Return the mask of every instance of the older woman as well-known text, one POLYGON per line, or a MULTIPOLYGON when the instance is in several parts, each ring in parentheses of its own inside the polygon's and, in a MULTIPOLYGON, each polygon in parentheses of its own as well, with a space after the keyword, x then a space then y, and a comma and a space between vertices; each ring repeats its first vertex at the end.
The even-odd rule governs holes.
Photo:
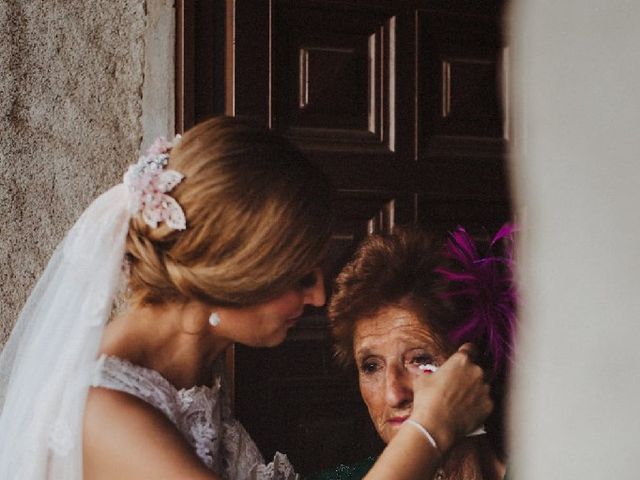
MULTIPOLYGON (((499 311, 504 307, 508 318, 512 313, 513 301, 510 278, 504 276, 504 264, 499 257, 480 258, 470 237, 462 230, 452 235, 447 252, 458 268, 452 270, 452 264, 445 265, 441 248, 436 248, 425 233, 415 230, 401 230, 390 236, 371 236, 359 248, 352 262, 345 267, 339 276, 329 309, 337 356, 343 364, 357 366, 360 391, 378 434, 385 443, 389 443, 410 419, 414 406, 413 380, 425 371, 434 371, 452 355, 461 340, 472 340, 481 347, 482 355, 478 360, 497 387, 496 404, 501 405, 505 350, 510 344, 510 326, 487 326, 475 316, 478 307, 484 312, 499 311), (499 336, 499 342, 487 341, 489 335, 494 340, 499 336)), ((487 424, 489 435, 467 437, 458 443, 443 457, 435 479, 503 479, 505 471, 501 434, 501 412, 499 407, 487 424)), ((361 478, 372 464, 373 460, 350 467, 342 465, 339 469, 320 478, 361 478)), ((491 317, 498 323, 512 321, 499 314, 491 317)), ((501 236, 510 232, 503 230, 501 236)))

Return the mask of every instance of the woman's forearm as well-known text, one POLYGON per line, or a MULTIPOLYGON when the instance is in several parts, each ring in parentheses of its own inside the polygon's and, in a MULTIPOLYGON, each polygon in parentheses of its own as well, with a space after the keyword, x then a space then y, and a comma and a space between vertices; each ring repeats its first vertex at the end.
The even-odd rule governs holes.
POLYGON ((385 449, 372 468, 365 477, 365 480, 387 480, 391 478, 395 480, 413 480, 427 478, 434 475, 441 459, 440 452, 427 442, 422 433, 408 425, 404 425, 385 449))

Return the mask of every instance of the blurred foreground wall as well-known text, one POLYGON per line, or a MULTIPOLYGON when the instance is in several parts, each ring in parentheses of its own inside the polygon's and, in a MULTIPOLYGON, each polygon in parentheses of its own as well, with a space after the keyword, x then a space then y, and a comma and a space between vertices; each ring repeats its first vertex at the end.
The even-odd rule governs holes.
POLYGON ((562 479, 567 480, 640 479, 638 463, 640 456, 640 344, 640 3, 633 1, 559 0, 515 1, 510 23, 515 144, 512 163, 518 217, 523 227, 520 255, 524 305, 512 415, 513 478, 520 480, 562 479))

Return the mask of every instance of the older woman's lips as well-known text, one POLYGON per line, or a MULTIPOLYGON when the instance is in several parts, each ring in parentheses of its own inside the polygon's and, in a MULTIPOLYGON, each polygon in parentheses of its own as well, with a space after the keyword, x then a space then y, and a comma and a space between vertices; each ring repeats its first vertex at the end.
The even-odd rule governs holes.
POLYGON ((403 422, 410 416, 406 415, 408 416, 403 416, 393 417, 388 419, 387 422, 388 423, 394 426, 399 426, 403 424, 403 422))
POLYGON ((295 325, 300 319, 301 318, 301 314, 299 315, 288 319, 286 323, 287 327, 291 327, 295 325))

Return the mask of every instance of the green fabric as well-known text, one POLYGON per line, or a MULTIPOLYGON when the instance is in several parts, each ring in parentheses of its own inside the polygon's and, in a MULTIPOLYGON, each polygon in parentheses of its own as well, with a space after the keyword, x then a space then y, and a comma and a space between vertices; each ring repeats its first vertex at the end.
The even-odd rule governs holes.
POLYGON ((505 470, 505 475, 503 479, 504 480, 508 480, 512 477, 508 474, 510 473, 508 469, 508 467, 506 471, 505 470))
MULTIPOLYGON (((365 476, 375 463, 376 459, 375 457, 369 457, 365 460, 354 464, 346 465, 342 464, 335 468, 326 470, 308 476, 303 480, 360 480, 365 476)), ((508 476, 506 471, 503 480, 508 480, 508 476)))
POLYGON ((376 459, 373 457, 368 457, 366 460, 356 463, 348 465, 341 464, 337 468, 322 471, 311 475, 312 476, 305 477, 305 480, 360 480, 364 477, 374 464, 376 459))

